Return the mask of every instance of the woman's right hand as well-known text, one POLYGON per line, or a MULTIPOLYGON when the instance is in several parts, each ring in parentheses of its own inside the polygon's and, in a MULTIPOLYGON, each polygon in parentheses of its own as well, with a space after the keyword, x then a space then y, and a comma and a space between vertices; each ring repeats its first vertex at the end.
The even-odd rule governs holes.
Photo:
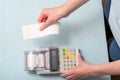
POLYGON ((40 28, 41 31, 48 27, 50 25, 56 22, 60 19, 67 16, 67 15, 64 10, 64 6, 60 6, 58 7, 53 8, 49 8, 43 9, 43 10, 40 15, 38 19, 38 23, 40 23, 44 22, 44 23, 40 28))

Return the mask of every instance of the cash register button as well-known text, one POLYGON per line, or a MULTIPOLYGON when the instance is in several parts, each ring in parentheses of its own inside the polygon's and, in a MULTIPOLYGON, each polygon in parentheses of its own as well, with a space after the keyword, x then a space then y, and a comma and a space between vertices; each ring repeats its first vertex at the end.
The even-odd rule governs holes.
POLYGON ((76 59, 76 56, 74 56, 74 59, 76 59))
POLYGON ((65 55, 63 58, 64 59, 66 59, 65 55))
POLYGON ((66 66, 66 64, 63 65, 66 66))
POLYGON ((61 50, 64 52, 65 52, 65 49, 61 50))
POLYGON ((69 56, 69 53, 67 51, 66 56, 69 56))
POLYGON ((64 56, 67 54, 63 53, 64 56))
POLYGON ((67 59, 69 59, 69 56, 67 56, 67 59))
POLYGON ((66 52, 69 52, 68 48, 66 48, 66 52))
POLYGON ((69 63, 69 60, 66 61, 69 63))

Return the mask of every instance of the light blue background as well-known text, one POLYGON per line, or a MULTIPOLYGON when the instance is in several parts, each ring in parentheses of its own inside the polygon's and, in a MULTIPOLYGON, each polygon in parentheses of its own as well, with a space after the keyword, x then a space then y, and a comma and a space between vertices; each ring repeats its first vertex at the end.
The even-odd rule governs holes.
MULTIPOLYGON (((36 75, 33 71, 32 73, 30 72, 24 71, 24 51, 29 50, 34 50, 37 48, 41 47, 58 46, 67 46, 78 47, 82 52, 83 57, 86 61, 91 63, 94 64, 99 64, 108 62, 108 56, 107 52, 105 34, 103 16, 101 1, 102 0, 91 0, 83 6, 66 18, 61 20, 61 34, 59 35, 53 35, 31 40, 23 40, 22 31, 22 25, 28 24, 32 24, 37 22, 37 19, 42 9, 46 7, 54 7, 62 4, 67 0, 59 0, 61 1, 55 0, 27 0, 0 0, 0 80, 63 80, 63 78, 62 78, 57 75, 36 75)), ((94 77, 86 79, 84 80, 110 80, 110 76, 104 76, 100 77, 94 77)))

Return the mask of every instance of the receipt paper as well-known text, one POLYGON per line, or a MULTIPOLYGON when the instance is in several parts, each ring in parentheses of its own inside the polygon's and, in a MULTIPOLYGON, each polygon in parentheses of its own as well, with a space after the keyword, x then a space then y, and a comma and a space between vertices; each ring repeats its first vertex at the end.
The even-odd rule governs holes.
POLYGON ((23 34, 23 38, 24 40, 29 39, 38 38, 49 35, 54 34, 59 34, 60 27, 60 23, 58 22, 55 23, 49 26, 45 29, 42 31, 39 30, 40 28, 44 23, 39 23, 28 25, 24 25, 22 28, 23 34))

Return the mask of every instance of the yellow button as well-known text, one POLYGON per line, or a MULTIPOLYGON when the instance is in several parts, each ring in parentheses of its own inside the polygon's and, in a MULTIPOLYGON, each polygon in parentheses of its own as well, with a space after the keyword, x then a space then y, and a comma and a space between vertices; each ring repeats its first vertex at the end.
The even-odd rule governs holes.
POLYGON ((73 58, 73 56, 70 56, 71 61, 73 58))
POLYGON ((66 48, 66 52, 69 52, 68 48, 66 48))
POLYGON ((74 55, 70 52, 69 55, 72 56, 74 55))
POLYGON ((74 56, 74 59, 76 59, 76 56, 74 56))
POLYGON ((69 56, 69 53, 67 51, 66 56, 69 56))
POLYGON ((73 59, 73 54, 71 53, 69 53, 70 59, 73 59))

